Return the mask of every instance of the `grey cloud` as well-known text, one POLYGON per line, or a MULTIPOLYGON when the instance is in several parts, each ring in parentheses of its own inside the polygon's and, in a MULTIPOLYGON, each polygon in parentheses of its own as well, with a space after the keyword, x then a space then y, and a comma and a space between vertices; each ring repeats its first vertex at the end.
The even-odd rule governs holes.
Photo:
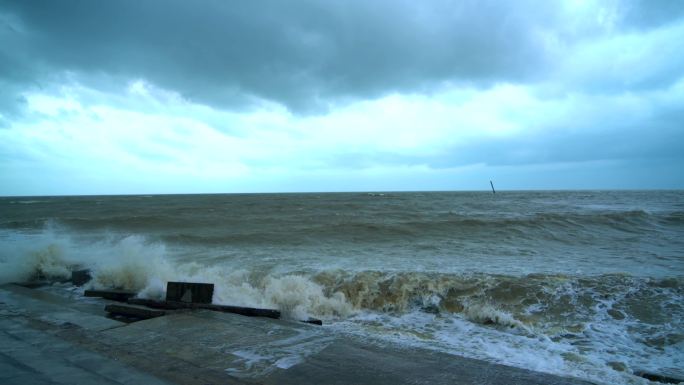
POLYGON ((48 76, 68 71, 73 75, 95 76, 102 73, 123 79, 143 78, 161 87, 177 91, 190 100, 226 107, 245 105, 259 98, 276 101, 298 111, 321 107, 338 100, 378 96, 393 91, 421 91, 445 81, 484 84, 500 80, 529 81, 543 74, 547 65, 544 43, 535 31, 557 19, 557 10, 546 2, 452 1, 415 2, 409 1, 254 1, 248 2, 144 0, 104 1, 0 1, 0 14, 5 14, 0 53, 0 68, 12 67, 15 71, 2 71, 0 77, 26 87, 50 80, 48 76))
POLYGON ((627 0, 622 5, 622 11, 621 23, 628 28, 651 28, 671 23, 684 17, 684 4, 678 0, 627 0))
MULTIPOLYGON (((555 30, 564 22, 561 8, 554 2, 524 1, 412 1, 312 0, 293 2, 262 0, 246 2, 159 0, 84 1, 0 0, 0 80, 7 91, 0 101, 0 109, 16 108, 20 90, 44 86, 64 72, 82 82, 105 74, 123 84, 132 79, 142 78, 160 87, 176 91, 190 100, 215 106, 237 108, 247 106, 259 98, 279 102, 298 112, 321 108, 338 101, 380 96, 392 92, 425 92, 445 82, 484 86, 498 81, 533 82, 549 74, 553 59, 543 35, 557 33, 560 39, 572 39, 555 30)), ((684 3, 677 1, 625 0, 619 3, 619 28, 650 28, 680 19, 684 12, 684 3)))
POLYGON ((609 160, 636 162, 667 160, 677 164, 684 164, 684 154, 681 150, 681 143, 684 143, 684 133, 680 122, 684 121, 684 107, 663 107, 656 115, 640 121, 623 119, 619 116, 606 115, 603 119, 592 120, 592 127, 587 127, 572 121, 534 135, 527 135, 499 139, 485 138, 452 147, 440 152, 425 156, 399 154, 388 152, 358 153, 347 153, 332 155, 328 158, 326 166, 355 169, 372 167, 379 165, 426 165, 434 169, 442 169, 460 167, 475 164, 486 164, 490 166, 535 165, 559 163, 576 163, 609 160))
POLYGON ((582 162, 608 160, 671 159, 680 164, 684 163, 684 155, 679 144, 684 142, 684 132, 679 124, 684 118, 684 108, 660 111, 657 116, 641 121, 621 121, 619 116, 612 116, 602 121, 593 121, 594 127, 573 127, 574 122, 570 121, 559 127, 531 136, 525 136, 499 141, 485 141, 467 146, 454 147, 448 154, 430 159, 430 166, 437 168, 450 167, 475 163, 486 163, 490 165, 509 165, 582 162))

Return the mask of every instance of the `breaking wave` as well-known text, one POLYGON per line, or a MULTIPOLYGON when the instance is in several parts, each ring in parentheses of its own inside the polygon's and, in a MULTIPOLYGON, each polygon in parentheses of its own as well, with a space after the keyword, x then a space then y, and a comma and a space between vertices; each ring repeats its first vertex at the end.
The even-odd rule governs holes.
POLYGON ((14 233, 9 240, 7 234, 3 237, 6 244, 0 255, 0 283, 40 280, 60 281, 70 278, 72 270, 90 268, 93 279, 87 286, 99 289, 123 289, 138 292, 141 298, 164 298, 167 281, 211 282, 215 284, 214 303, 280 309, 287 317, 303 319, 309 315, 325 317, 343 317, 352 313, 353 309, 341 293, 325 294, 323 287, 302 274, 273 275, 266 271, 257 271, 218 265, 209 266, 194 262, 186 263, 175 263, 166 257, 166 247, 160 243, 149 243, 143 236, 110 237, 91 244, 83 245, 62 234, 58 235, 55 230, 48 230, 37 236, 14 233))
POLYGON ((474 322, 501 325, 523 329, 540 324, 556 323, 559 327, 569 322, 589 322, 599 315, 607 319, 622 320, 628 318, 650 323, 672 322, 684 316, 684 277, 659 278, 637 277, 626 274, 607 274, 595 276, 576 276, 557 274, 534 274, 515 276, 482 273, 460 274, 454 273, 355 271, 336 270, 275 272, 270 269, 253 269, 222 264, 207 265, 197 262, 180 262, 169 259, 164 244, 157 242, 149 242, 142 236, 113 236, 85 245, 53 230, 47 230, 38 235, 13 233, 10 239, 5 235, 6 246, 0 255, 0 282, 23 281, 34 279, 67 279, 75 268, 90 268, 93 273, 92 287, 133 290, 148 298, 163 298, 166 281, 179 280, 216 283, 214 302, 233 305, 273 307, 293 316, 346 317, 359 311, 369 310, 387 313, 403 313, 415 311, 437 314, 461 314, 474 322))

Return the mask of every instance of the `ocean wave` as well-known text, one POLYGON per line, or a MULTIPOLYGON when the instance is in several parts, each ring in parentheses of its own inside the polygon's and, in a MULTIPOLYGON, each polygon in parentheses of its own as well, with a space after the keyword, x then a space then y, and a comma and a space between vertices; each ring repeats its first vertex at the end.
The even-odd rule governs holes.
POLYGON ((58 221, 63 225, 78 229, 83 229, 96 228, 105 229, 109 228, 116 229, 139 230, 154 229, 175 228, 182 227, 183 223, 183 219, 179 216, 165 215, 144 215, 134 214, 124 215, 119 214, 115 215, 94 218, 90 217, 70 217, 62 218, 58 221))
POLYGON ((48 210, 37 215, 25 212, 0 220, 0 228, 13 229, 40 229, 53 221, 75 230, 106 230, 157 235, 167 242, 210 245, 252 242, 290 242, 296 240, 337 240, 353 242, 389 242, 410 239, 449 238, 486 239, 494 235, 505 242, 507 238, 571 243, 578 239, 595 239, 598 235, 615 236, 634 234, 653 234, 666 229, 677 229, 684 221, 682 211, 650 212, 642 210, 625 210, 577 212, 535 212, 511 214, 483 214, 436 210, 426 213, 397 209, 361 212, 357 210, 330 212, 331 208, 310 212, 289 207, 287 212, 249 212, 244 206, 233 210, 210 206, 194 209, 190 207, 177 207, 161 210, 155 207, 130 212, 111 203, 111 207, 72 211, 67 201, 52 206, 63 208, 53 212, 48 210))
POLYGON ((15 200, 8 203, 13 204, 33 204, 46 203, 50 203, 50 201, 48 200, 15 200))
POLYGON ((220 304, 273 308, 279 309, 289 318, 304 319, 309 315, 328 317, 341 317, 349 315, 354 310, 341 293, 325 294, 323 287, 301 274, 270 275, 267 271, 263 272, 218 265, 209 266, 194 262, 186 263, 175 263, 166 257, 166 250, 164 244, 148 241, 143 236, 115 236, 85 245, 75 241, 68 236, 48 230, 38 235, 15 235, 0 252, 0 283, 34 280, 61 280, 70 276, 72 269, 89 268, 94 276, 88 286, 100 289, 122 289, 136 291, 142 298, 164 298, 166 281, 179 281, 209 282, 215 284, 214 302, 220 304))
POLYGON ((663 221, 667 223, 680 225, 684 224, 684 211, 675 211, 667 214, 663 217, 663 221))
MULTIPOLYGON (((445 238, 456 238, 483 239, 495 235, 500 238, 558 241, 564 243, 573 243, 578 238, 594 239, 598 235, 642 234, 656 231, 654 225, 677 221, 678 217, 668 214, 655 214, 640 210, 581 213, 535 213, 513 216, 488 216, 464 215, 452 212, 428 216, 417 215, 409 219, 407 215, 388 217, 379 216, 332 219, 313 225, 292 230, 292 236, 344 239, 352 241, 388 241, 408 239, 445 238)), ((270 232, 267 227, 264 232, 270 232)))
MULTIPOLYGON (((355 272, 334 271, 319 273, 313 277, 314 281, 325 287, 328 293, 341 292, 356 309, 369 309, 385 312, 406 312, 418 309, 423 311, 432 312, 473 314, 473 308, 495 308, 517 319, 522 324, 530 325, 555 323, 562 327, 570 318, 575 322, 587 322, 599 315, 614 319, 630 317, 645 322, 671 322, 684 314, 684 308, 675 301, 684 298, 684 277, 674 277, 659 279, 634 277, 626 274, 613 274, 594 276, 577 276, 538 274, 522 276, 513 276, 486 274, 449 274, 410 272, 355 272), (650 312, 641 311, 649 303, 650 312)), ((495 317, 488 319, 477 316, 471 318, 486 322, 501 324, 495 317)))
POLYGON ((294 316, 346 317, 355 312, 368 310, 389 313, 422 312, 465 315, 475 322, 533 327, 538 324, 556 324, 561 327, 569 322, 587 322, 599 315, 607 319, 633 319, 645 323, 666 323, 684 317, 684 308, 676 299, 684 299, 684 277, 653 278, 637 277, 626 274, 611 274, 592 276, 576 276, 557 274, 535 274, 516 276, 479 273, 434 273, 410 271, 357 271, 335 270, 278 272, 220 263, 209 265, 196 262, 179 262, 168 259, 165 246, 158 242, 151 242, 141 236, 110 236, 97 242, 85 245, 53 231, 47 231, 38 237, 34 234, 11 240, 0 256, 3 282, 25 280, 37 277, 50 278, 66 278, 75 266, 92 268, 94 275, 93 286, 100 288, 120 288, 140 292, 142 296, 163 297, 166 282, 174 279, 216 283, 216 302, 225 304, 268 307, 275 307, 294 316), (496 309, 502 315, 487 317, 482 309, 496 309))

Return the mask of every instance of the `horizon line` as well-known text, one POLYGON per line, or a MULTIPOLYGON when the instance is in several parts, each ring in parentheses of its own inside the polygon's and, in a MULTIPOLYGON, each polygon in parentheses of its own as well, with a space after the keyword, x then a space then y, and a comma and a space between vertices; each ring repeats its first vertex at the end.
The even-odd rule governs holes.
MULTIPOLYGON (((478 192, 491 194, 491 189, 471 190, 466 189, 462 190, 369 190, 335 191, 318 190, 312 191, 271 191, 259 192, 255 191, 249 192, 194 192, 150 193, 124 193, 102 194, 77 194, 31 195, 0 195, 0 199, 9 198, 35 198, 42 197, 46 198, 57 197, 90 197, 141 196, 208 195, 251 195, 306 194, 365 194, 420 193, 459 193, 478 192)), ((496 189, 497 193, 502 192, 608 192, 618 192, 663 191, 684 191, 684 188, 600 188, 554 189, 496 189)))

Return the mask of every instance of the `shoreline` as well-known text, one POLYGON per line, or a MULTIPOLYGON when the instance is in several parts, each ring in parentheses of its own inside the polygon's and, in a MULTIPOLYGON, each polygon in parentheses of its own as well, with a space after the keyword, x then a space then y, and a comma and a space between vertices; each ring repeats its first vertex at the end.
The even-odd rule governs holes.
POLYGON ((386 384, 409 383, 442 384, 525 384, 586 385, 592 383, 582 380, 563 377, 421 349, 387 345, 382 346, 332 333, 324 327, 290 321, 248 317, 205 310, 187 310, 175 312, 156 318, 129 323, 107 318, 103 307, 114 302, 100 299, 79 302, 44 291, 7 284, 0 287, 0 350, 1 382, 9 384, 20 383, 94 383, 206 384, 386 384))

